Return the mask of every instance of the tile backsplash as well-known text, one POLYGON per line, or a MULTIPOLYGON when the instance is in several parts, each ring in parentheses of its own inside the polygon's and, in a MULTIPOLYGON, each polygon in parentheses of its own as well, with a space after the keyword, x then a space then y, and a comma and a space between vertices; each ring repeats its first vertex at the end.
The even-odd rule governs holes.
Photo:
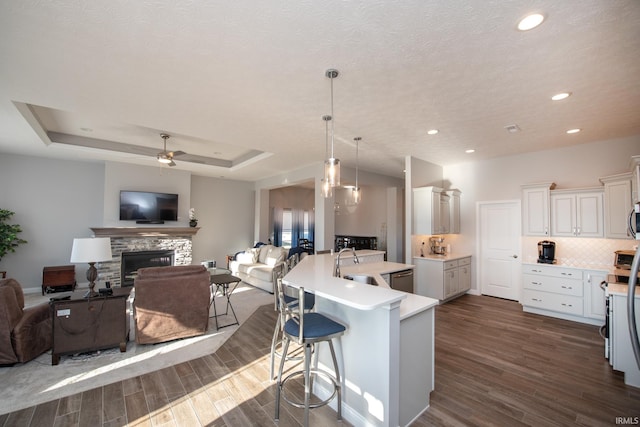
POLYGON ((557 264, 575 267, 599 269, 613 269, 614 255, 615 250, 632 250, 639 242, 635 240, 591 238, 580 238, 560 237, 544 239, 539 237, 522 236, 522 254, 523 262, 536 262, 538 257, 537 246, 538 241, 543 240, 555 241, 556 245, 555 256, 557 260, 557 264))

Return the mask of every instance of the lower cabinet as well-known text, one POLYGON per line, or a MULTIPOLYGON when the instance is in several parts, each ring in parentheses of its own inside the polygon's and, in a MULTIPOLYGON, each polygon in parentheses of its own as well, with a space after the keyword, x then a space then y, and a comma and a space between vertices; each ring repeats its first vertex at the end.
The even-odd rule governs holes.
POLYGON ((600 282, 606 278, 606 271, 584 270, 577 268, 564 267, 540 264, 523 264, 523 296, 521 301, 524 311, 592 324, 599 325, 604 322, 604 312, 605 308, 604 293, 599 286, 600 282))
POLYGON ((471 287, 471 256, 465 256, 458 258, 449 257, 439 258, 414 258, 414 263, 416 266, 416 293, 425 296, 441 300, 447 300, 466 293, 471 287))

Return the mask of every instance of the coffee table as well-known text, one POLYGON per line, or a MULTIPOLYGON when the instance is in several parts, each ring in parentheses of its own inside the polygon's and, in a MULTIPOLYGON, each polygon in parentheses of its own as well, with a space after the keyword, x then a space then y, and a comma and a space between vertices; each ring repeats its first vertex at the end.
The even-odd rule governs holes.
MULTIPOLYGON (((213 304, 215 321, 217 330, 228 326, 239 325, 239 322, 232 305, 231 300, 231 295, 241 280, 241 279, 230 274, 230 273, 216 274, 212 274, 211 277, 212 297, 210 304, 213 304), (218 314, 217 311, 215 299, 220 290, 222 296, 226 297, 226 305, 225 312, 218 314), (235 321, 231 323, 220 326, 218 320, 218 316, 228 315, 229 310, 230 308, 235 321)), ((219 268, 215 270, 225 270, 219 268)))

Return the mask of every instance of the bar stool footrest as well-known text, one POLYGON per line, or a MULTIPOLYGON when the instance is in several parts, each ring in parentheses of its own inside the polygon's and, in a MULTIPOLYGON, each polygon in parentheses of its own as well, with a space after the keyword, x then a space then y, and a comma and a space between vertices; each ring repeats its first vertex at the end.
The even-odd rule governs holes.
MULTIPOLYGON (((310 369, 310 376, 317 375, 315 376, 320 376, 331 382, 333 386, 333 392, 327 399, 317 402, 309 404, 309 408, 312 409, 327 405, 337 394, 340 386, 332 375, 325 371, 320 369, 310 369)), ((295 401, 287 397, 284 387, 286 382, 291 379, 301 376, 304 376, 304 370, 300 370, 288 374, 281 382, 279 386, 282 391, 282 398, 291 405, 298 408, 304 408, 305 406, 304 402, 295 401)))

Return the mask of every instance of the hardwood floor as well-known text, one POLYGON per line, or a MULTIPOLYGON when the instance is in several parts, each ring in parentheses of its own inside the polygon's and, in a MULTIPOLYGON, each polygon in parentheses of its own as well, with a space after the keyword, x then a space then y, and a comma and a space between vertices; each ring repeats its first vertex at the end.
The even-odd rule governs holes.
MULTIPOLYGON (((603 342, 596 327, 525 313, 518 303, 494 298, 466 295, 436 308, 436 372, 435 389, 431 396, 431 407, 413 424, 418 427, 435 425, 562 426, 570 425, 607 426, 616 425, 616 417, 640 417, 640 389, 625 386, 621 375, 612 371, 603 355, 603 342)), ((261 308, 214 354, 79 394, 0 416, 0 426, 229 426, 300 426, 301 410, 282 403, 280 423, 273 422, 275 385, 268 380, 270 339, 276 316, 271 305, 261 308)), ((349 425, 336 420, 334 411, 327 407, 311 410, 311 426, 349 425)))

